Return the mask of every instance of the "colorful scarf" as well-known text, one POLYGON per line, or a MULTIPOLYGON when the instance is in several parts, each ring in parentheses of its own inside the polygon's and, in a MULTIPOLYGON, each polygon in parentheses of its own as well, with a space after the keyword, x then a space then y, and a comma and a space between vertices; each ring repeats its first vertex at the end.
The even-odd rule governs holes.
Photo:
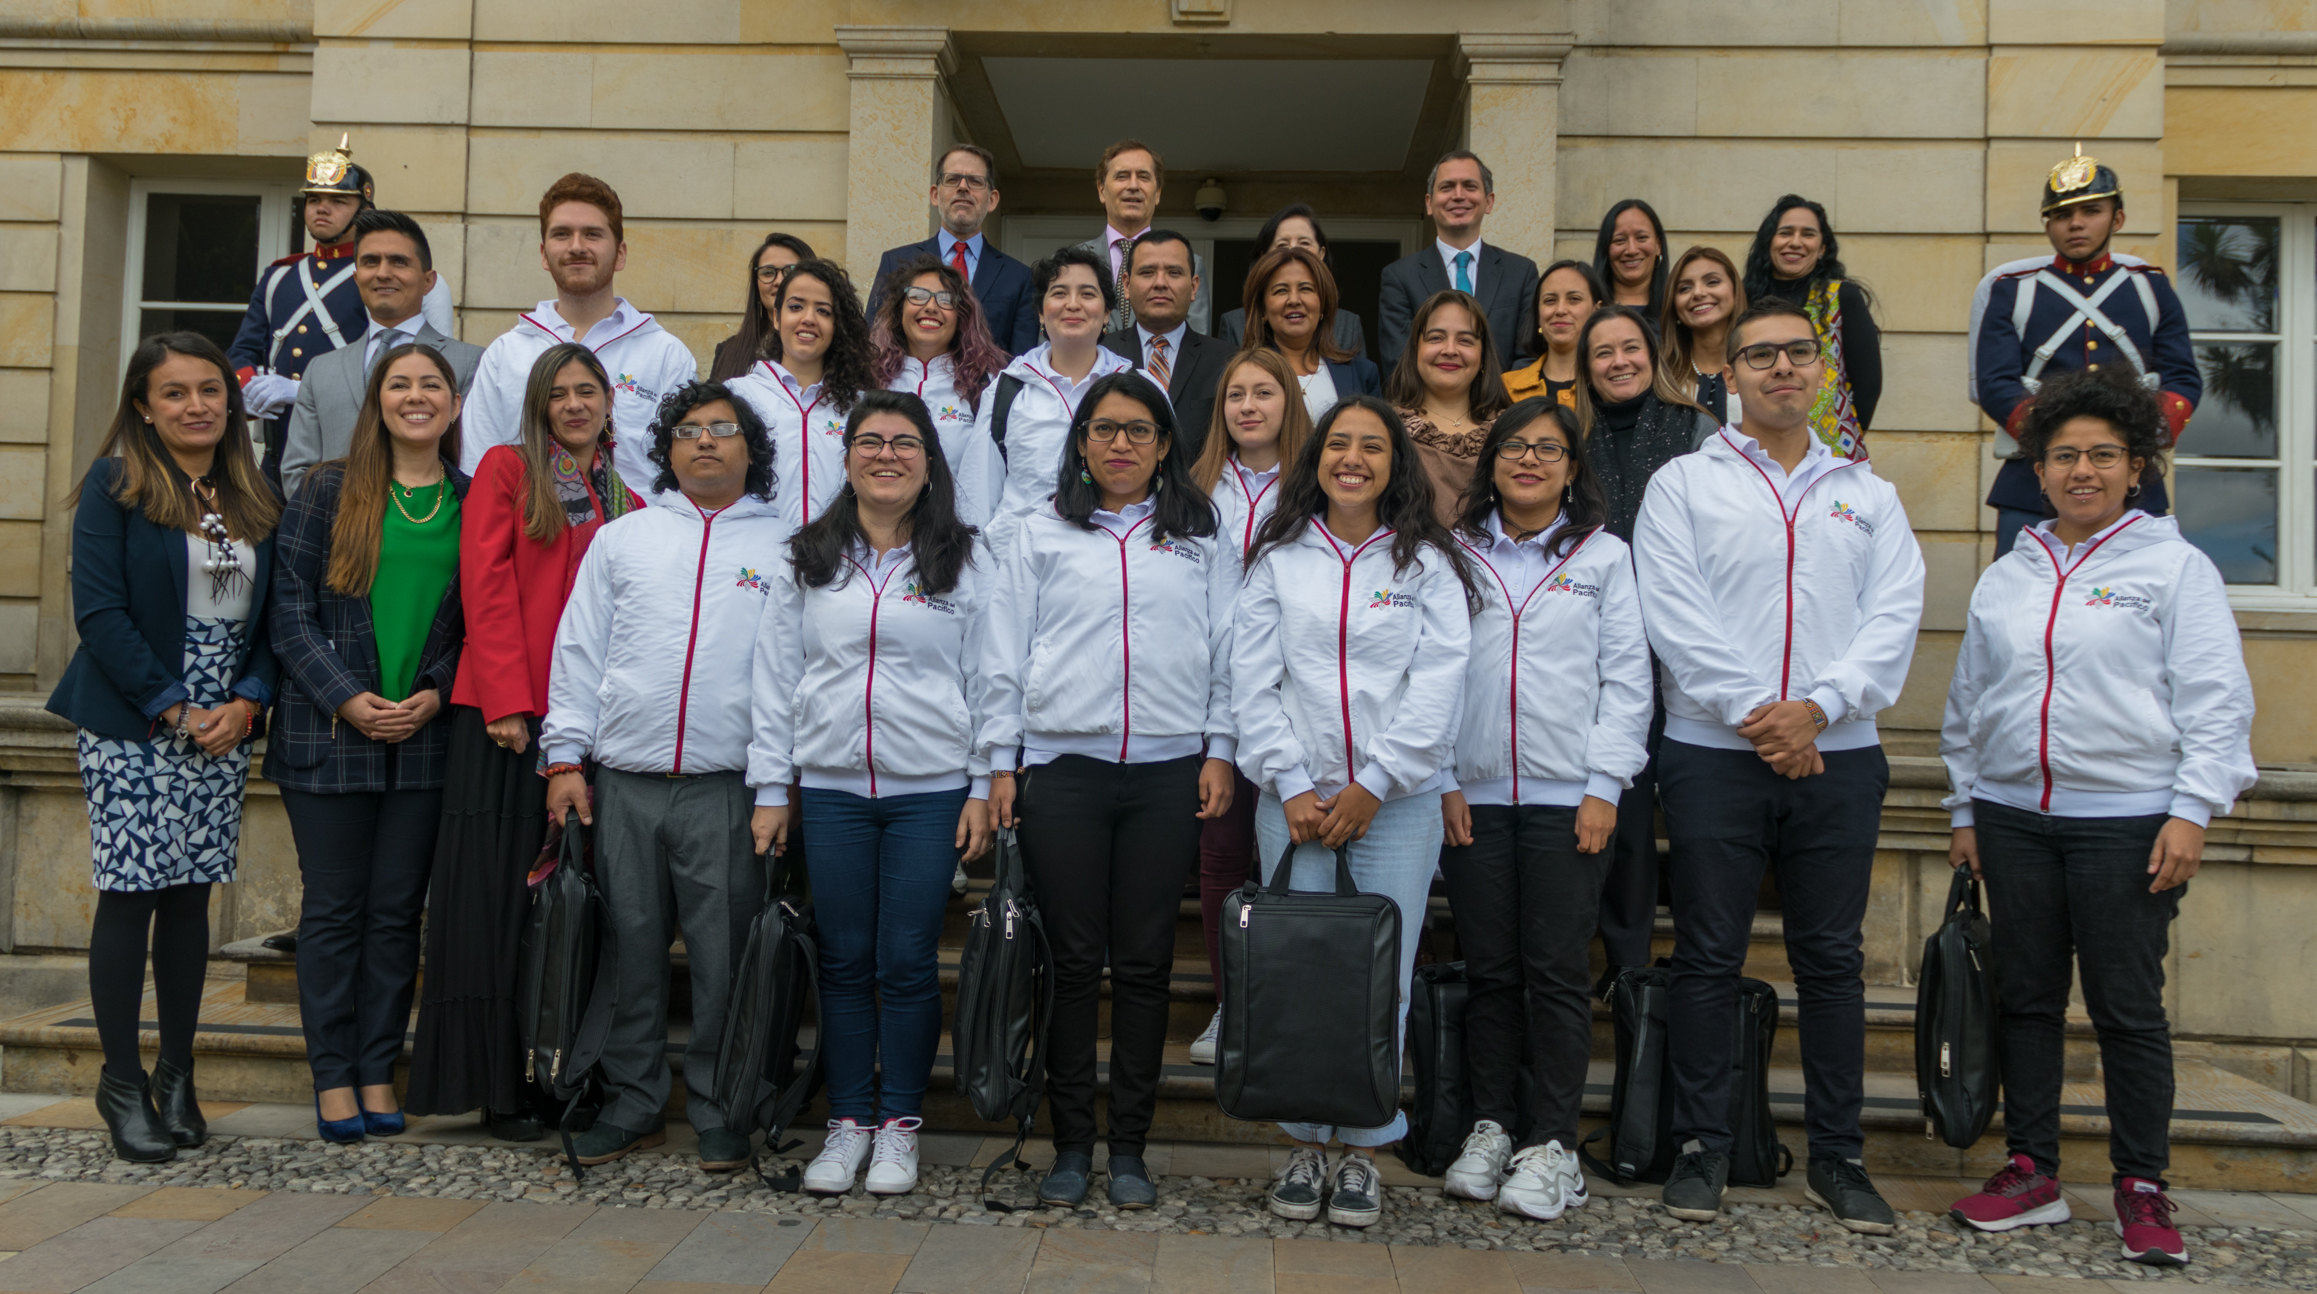
POLYGON ((1821 386, 1810 413, 1810 425, 1815 435, 1839 458, 1864 460, 1868 455, 1863 443, 1864 430, 1854 406, 1843 358, 1839 291, 1843 281, 1829 278, 1813 285, 1803 308, 1820 341, 1823 367, 1821 386))
POLYGON ((583 475, 573 456, 560 444, 554 445, 550 462, 556 493, 563 506, 567 525, 575 528, 597 519, 597 500, 601 499, 602 521, 607 523, 632 510, 630 495, 612 462, 611 445, 607 442, 599 446, 592 471, 583 475))

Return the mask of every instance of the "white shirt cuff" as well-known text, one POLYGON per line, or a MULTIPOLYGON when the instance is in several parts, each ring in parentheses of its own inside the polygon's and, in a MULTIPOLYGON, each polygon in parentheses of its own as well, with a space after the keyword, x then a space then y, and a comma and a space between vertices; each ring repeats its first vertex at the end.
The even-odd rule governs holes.
POLYGON ((1830 685, 1822 685, 1809 694, 1808 699, 1817 703, 1827 716, 1829 728, 1844 721, 1849 711, 1838 690, 1830 685))
POLYGON ((969 782, 969 800, 979 800, 986 801, 989 797, 990 783, 991 779, 987 775, 971 778, 969 782))
POLYGON ((1601 799, 1614 806, 1619 804, 1625 787, 1618 779, 1601 772, 1595 771, 1588 774, 1585 796, 1601 799))
POLYGON ((558 743, 544 748, 543 756, 547 765, 564 764, 577 764, 583 761, 586 753, 585 748, 579 745, 558 743))
POLYGON ((1371 760, 1370 764, 1361 769, 1355 776, 1353 780, 1364 788, 1380 802, 1387 798, 1392 785, 1391 778, 1382 768, 1379 762, 1371 760))
POLYGON ((1212 735, 1207 738, 1206 758, 1222 760, 1226 762, 1235 762, 1236 748, 1235 735, 1212 735))
POLYGON ((1975 827, 1975 807, 1971 801, 1967 800, 1951 810, 1951 829, 1975 827))
POLYGON ((2212 813, 2210 805, 2200 799, 2184 794, 2175 794, 2168 816, 2182 819, 2203 828, 2208 826, 2212 813))
POLYGON ((1283 803, 1305 793, 1315 791, 1315 785, 1306 766, 1300 765, 1279 775, 1275 780, 1274 789, 1277 796, 1283 803))
POLYGON ((788 794, 789 788, 786 782, 756 787, 753 795, 755 807, 785 807, 789 802, 788 794))

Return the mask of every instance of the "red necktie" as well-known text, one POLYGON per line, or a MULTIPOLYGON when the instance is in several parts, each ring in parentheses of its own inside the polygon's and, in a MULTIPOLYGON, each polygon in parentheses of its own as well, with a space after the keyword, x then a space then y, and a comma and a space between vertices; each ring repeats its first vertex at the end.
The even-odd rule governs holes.
POLYGON ((959 276, 970 284, 970 276, 967 266, 967 258, 965 245, 961 240, 952 244, 951 266, 955 269, 959 276))
POLYGON ((1171 369, 1167 356, 1168 345, 1165 336, 1154 336, 1150 343, 1150 354, 1146 369, 1162 389, 1166 388, 1170 380, 1171 369))

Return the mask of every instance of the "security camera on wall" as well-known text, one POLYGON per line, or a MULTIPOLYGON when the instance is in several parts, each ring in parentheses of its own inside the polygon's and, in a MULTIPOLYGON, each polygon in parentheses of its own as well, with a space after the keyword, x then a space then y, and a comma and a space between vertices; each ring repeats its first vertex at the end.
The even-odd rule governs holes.
POLYGON ((1227 195, 1219 180, 1215 178, 1208 178, 1198 191, 1195 198, 1195 206, 1198 213, 1205 221, 1218 221, 1226 209, 1227 195))

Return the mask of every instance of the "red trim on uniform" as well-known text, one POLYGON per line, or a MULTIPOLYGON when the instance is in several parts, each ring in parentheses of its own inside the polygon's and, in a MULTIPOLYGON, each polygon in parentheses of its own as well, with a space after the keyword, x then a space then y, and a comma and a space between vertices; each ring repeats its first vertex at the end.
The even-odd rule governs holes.
POLYGON ((1511 650, 1510 695, 1512 794, 1515 806, 1520 804, 1519 789, 1520 767, 1518 725, 1519 721, 1518 694, 1520 657, 1519 640, 1522 618, 1535 597, 1601 530, 1596 526, 1573 545, 1568 553, 1534 584, 1516 608, 1512 603, 1509 587, 1482 551, 1460 537, 1456 541, 1468 550, 1495 578, 1511 612, 1512 641, 1511 650))
POLYGON ((1096 521, 1097 526, 1115 539, 1119 546, 1121 590, 1122 599, 1120 621, 1122 649, 1122 665, 1124 676, 1122 690, 1122 731, 1119 760, 1125 763, 1131 734, 1131 700, 1132 678, 1131 651, 1131 596, 1127 557, 1127 544, 1135 532, 1151 519, 1146 517, 1136 521, 1123 535, 1096 521))
POLYGON ((1354 749, 1348 675, 1348 626, 1349 596, 1353 564, 1367 548, 1396 532, 1384 527, 1345 556, 1342 542, 1333 535, 1318 518, 1313 517, 1310 524, 1326 539, 1343 565, 1338 635, 1339 673, 1339 693, 1343 719, 1346 760, 1347 787, 1356 780, 1357 765, 1354 749))
POLYGON ((2128 519, 2107 534, 2091 542, 2082 555, 2063 571, 2060 567, 2060 559, 2040 529, 2031 528, 2022 532, 2033 537, 2052 563, 2057 578, 2054 589, 2043 642, 2046 670, 2046 681, 2039 712, 2039 763, 2043 784, 2039 806, 2043 812, 2049 812, 2053 789, 2049 760, 2049 711, 2055 684, 2054 638, 2057 614, 2067 581, 2099 547, 2146 514, 2139 514, 2128 519))
POLYGON ((2078 263, 2069 261, 2063 257, 2055 254, 2051 268, 2062 274, 2080 277, 2099 274, 2113 267, 2115 263, 2109 253, 2104 251, 2092 261, 2078 263))
POLYGON ((239 384, 246 386, 247 382, 255 375, 257 370, 250 366, 244 366, 236 370, 236 376, 239 384))
POLYGON ((1746 465, 1754 469, 1771 491, 1774 505, 1780 512, 1785 529, 1787 549, 1785 569, 1785 623, 1779 701, 1787 700, 1790 681, 1793 628, 1793 577, 1796 555, 1795 527, 1802 502, 1816 485, 1836 472, 1854 465, 1861 460, 1846 460, 1822 473, 1807 484, 1790 512, 1787 508, 1782 493, 1760 465, 1747 456, 1724 431, 1721 437, 1746 465))
POLYGON ((821 394, 817 394, 810 404, 801 403, 784 379, 784 371, 776 370, 771 360, 759 360, 760 364, 771 379, 773 385, 790 399, 800 416, 800 448, 799 452, 800 474, 800 527, 812 521, 810 495, 811 438, 810 417, 826 393, 825 380, 821 394))
POLYGON ((689 682, 696 645, 706 564, 714 519, 726 509, 719 509, 716 513, 701 512, 703 532, 696 574, 694 599, 690 629, 681 679, 672 772, 681 774, 688 703, 689 682))
POLYGON ((884 592, 892 576, 901 568, 898 562, 887 574, 884 581, 879 581, 865 568, 848 554, 846 560, 871 584, 872 592, 868 638, 869 652, 864 697, 865 748, 864 759, 869 778, 870 798, 876 798, 877 792, 874 759, 874 727, 873 696, 876 667, 878 617, 884 592))
POLYGON ((2160 400, 2172 442, 2176 443, 2193 415, 2195 405, 2177 392, 2166 391, 2161 393, 2160 400))
POLYGON ((1249 492, 1245 480, 1246 472, 1234 454, 1227 461, 1232 471, 1234 479, 1247 503, 1247 514, 1243 529, 1242 561, 1251 549, 1257 506, 1260 500, 1276 487, 1282 472, 1275 468, 1271 480, 1259 491, 1249 492))

